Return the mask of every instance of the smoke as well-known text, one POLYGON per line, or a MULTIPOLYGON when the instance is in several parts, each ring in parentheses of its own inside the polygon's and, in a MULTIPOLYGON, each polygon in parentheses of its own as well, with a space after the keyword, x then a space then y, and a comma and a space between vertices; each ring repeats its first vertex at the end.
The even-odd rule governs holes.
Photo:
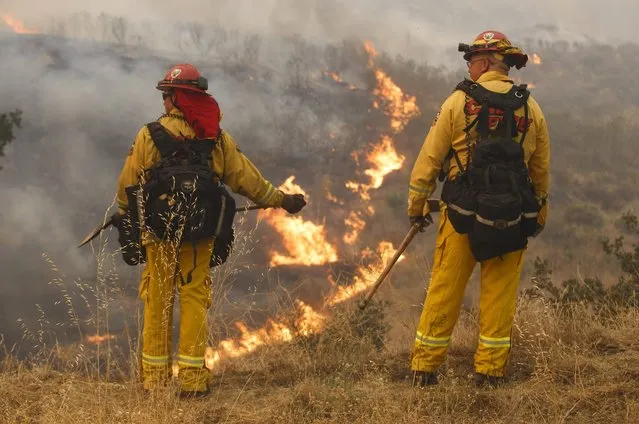
POLYGON ((462 41, 468 42, 476 34, 488 28, 503 30, 515 40, 520 40, 524 37, 537 37, 541 32, 548 41, 560 39, 571 41, 593 40, 604 43, 619 43, 634 41, 634 24, 639 14, 639 3, 633 0, 618 0, 606 3, 606 14, 601 14, 601 2, 570 0, 563 1, 543 0, 535 2, 535 6, 503 0, 492 1, 489 6, 480 3, 403 0, 394 2, 383 0, 267 0, 259 2, 240 0, 234 2, 193 0, 178 2, 142 0, 134 4, 121 0, 106 2, 86 2, 79 0, 67 0, 52 2, 33 0, 14 2, 3 0, 0 4, 0 12, 13 14, 38 28, 52 28, 64 21, 68 25, 77 15, 88 14, 96 18, 92 25, 84 21, 73 29, 74 33, 101 37, 106 36, 103 28, 99 28, 99 16, 104 14, 122 17, 137 23, 129 36, 156 48, 175 44, 184 36, 183 29, 171 28, 178 23, 197 22, 210 31, 218 27, 278 37, 288 37, 297 34, 316 43, 329 43, 352 37, 370 39, 384 50, 422 60, 427 59, 435 63, 448 62, 452 55, 445 53, 462 41))
MULTIPOLYGON (((17 138, 7 149, 0 180, 0 194, 6 201, 0 213, 0 232, 3 242, 0 248, 0 265, 3 271, 0 283, 0 295, 5 301, 0 332, 10 344, 20 338, 21 331, 16 324, 16 318, 34 319, 38 302, 53 321, 64 318, 66 311, 51 306, 62 296, 57 285, 47 284, 53 280, 66 279, 66 284, 73 288, 77 278, 96 281, 96 262, 89 248, 76 249, 78 241, 103 218, 114 197, 118 176, 135 135, 142 125, 156 119, 163 111, 160 94, 153 86, 173 63, 192 60, 193 49, 203 48, 194 41, 191 45, 174 45, 162 53, 148 45, 112 45, 110 37, 100 37, 108 43, 96 42, 89 37, 0 34, 0 73, 12 76, 0 84, 0 97, 6 110, 23 110, 23 128, 17 132, 17 138)), ((273 160, 282 150, 291 157, 307 157, 327 144, 321 133, 324 126, 332 129, 344 127, 344 120, 337 118, 338 111, 328 110, 318 117, 317 103, 305 104, 301 97, 292 93, 321 83, 323 64, 307 55, 306 43, 300 39, 282 40, 280 57, 272 55, 274 45, 262 47, 262 37, 236 35, 222 28, 202 36, 220 42, 207 48, 208 56, 194 62, 209 79, 210 91, 218 100, 224 113, 223 127, 235 136, 240 146, 275 184, 281 183, 297 167, 284 164, 275 165, 273 160)), ((99 20, 108 28, 130 34, 137 22, 102 16, 99 20)), ((58 25, 58 35, 64 35, 75 25, 90 27, 94 21, 90 15, 75 15, 72 24, 58 25)), ((124 265, 117 265, 121 285, 135 286, 135 279, 124 265)), ((115 246, 112 240, 106 249, 113 251, 115 246)), ((75 297, 86 296, 78 292, 75 297)))
MULTIPOLYGON (((14 340, 20 335, 14 320, 33 314, 33 304, 51 300, 56 291, 46 283, 60 273, 71 277, 95 278, 95 260, 88 250, 77 250, 76 244, 104 215, 106 208, 113 202, 118 174, 135 135, 142 125, 163 113, 159 93, 152 88, 172 63, 192 60, 203 72, 224 113, 223 127, 235 136, 242 150, 259 165, 265 175, 277 185, 293 172, 331 173, 324 168, 331 142, 326 134, 338 133, 339 148, 350 152, 352 145, 367 143, 366 135, 348 133, 369 111, 357 109, 328 88, 333 82, 322 82, 321 70, 337 68, 350 82, 365 89, 371 86, 362 72, 366 65, 347 47, 333 56, 321 54, 320 47, 350 39, 371 39, 379 49, 415 60, 458 68, 457 41, 470 41, 475 34, 489 27, 502 30, 515 39, 542 38, 575 41, 623 42, 635 38, 629 33, 639 12, 639 3, 629 1, 606 4, 606 19, 595 2, 537 2, 534 6, 494 0, 489 6, 429 1, 366 1, 304 0, 234 1, 131 2, 37 1, 0 2, 0 11, 25 21, 25 25, 58 37, 41 35, 20 37, 0 32, 0 95, 3 112, 19 108, 24 112, 24 127, 7 150, 0 177, 0 195, 4 201, 0 211, 1 263, 0 295, 4 317, 0 321, 0 331, 14 340), (54 260, 60 271, 52 271, 43 254, 54 260)), ((348 94, 349 99, 370 95, 365 91, 348 94)), ((333 173, 342 176, 349 171, 337 165, 333 173)), ((124 282, 134 287, 133 275, 124 282)), ((441 96, 427 101, 439 104, 441 96)))

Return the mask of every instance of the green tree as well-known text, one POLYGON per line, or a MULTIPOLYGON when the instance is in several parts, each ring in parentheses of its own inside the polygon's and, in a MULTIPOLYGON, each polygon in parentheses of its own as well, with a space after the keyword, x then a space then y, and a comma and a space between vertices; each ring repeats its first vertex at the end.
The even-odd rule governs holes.
MULTIPOLYGON (((15 137, 14 132, 14 128, 21 128, 21 123, 22 111, 16 109, 15 111, 7 113, 0 114, 0 157, 4 157, 4 149, 6 145, 13 141, 15 137)), ((0 169, 2 169, 1 165, 0 169)))

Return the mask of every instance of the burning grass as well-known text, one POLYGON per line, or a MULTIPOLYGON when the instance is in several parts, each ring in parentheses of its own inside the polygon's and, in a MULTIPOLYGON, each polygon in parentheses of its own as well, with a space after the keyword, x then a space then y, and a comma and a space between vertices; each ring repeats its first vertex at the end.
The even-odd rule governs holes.
MULTIPOLYGON (((461 317, 447 363, 442 367, 439 386, 426 390, 412 389, 408 383, 408 346, 384 339, 393 307, 376 303, 362 313, 350 305, 342 305, 332 311, 332 318, 323 333, 305 336, 299 327, 300 336, 285 344, 266 345, 245 356, 232 359, 212 374, 213 395, 204 401, 178 401, 170 387, 146 397, 136 381, 135 366, 130 378, 124 376, 107 379, 95 366, 95 349, 74 352, 85 362, 85 372, 65 368, 52 360, 37 364, 6 359, 0 367, 0 422, 69 423, 165 423, 238 422, 247 423, 292 422, 394 422, 517 423, 522 422, 630 423, 639 421, 639 311, 623 310, 612 318, 598 315, 584 305, 560 309, 541 299, 522 299, 516 319, 515 342, 509 366, 510 381, 505 387, 493 390, 478 390, 471 383, 473 349, 475 344, 476 315, 468 311, 461 317)), ((61 353, 53 351, 50 359, 61 353)))

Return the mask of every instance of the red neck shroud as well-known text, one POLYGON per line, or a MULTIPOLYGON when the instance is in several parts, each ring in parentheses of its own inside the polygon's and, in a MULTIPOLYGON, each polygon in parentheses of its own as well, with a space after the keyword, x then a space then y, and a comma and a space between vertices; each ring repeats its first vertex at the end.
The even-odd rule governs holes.
POLYGON ((194 131, 197 138, 217 138, 219 134, 220 130, 221 111, 217 102, 213 97, 206 93, 201 93, 194 91, 181 90, 177 89, 175 93, 176 106, 182 111, 185 119, 194 131))

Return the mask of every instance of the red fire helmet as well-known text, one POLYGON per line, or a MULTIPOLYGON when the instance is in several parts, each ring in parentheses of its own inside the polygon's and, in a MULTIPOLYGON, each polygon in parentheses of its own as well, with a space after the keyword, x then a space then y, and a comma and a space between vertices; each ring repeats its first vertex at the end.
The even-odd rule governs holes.
POLYGON ((200 74, 196 67, 190 64, 179 64, 172 67, 166 74, 163 80, 159 81, 156 87, 159 90, 166 90, 170 88, 176 88, 201 92, 205 92, 208 88, 208 80, 200 74))

